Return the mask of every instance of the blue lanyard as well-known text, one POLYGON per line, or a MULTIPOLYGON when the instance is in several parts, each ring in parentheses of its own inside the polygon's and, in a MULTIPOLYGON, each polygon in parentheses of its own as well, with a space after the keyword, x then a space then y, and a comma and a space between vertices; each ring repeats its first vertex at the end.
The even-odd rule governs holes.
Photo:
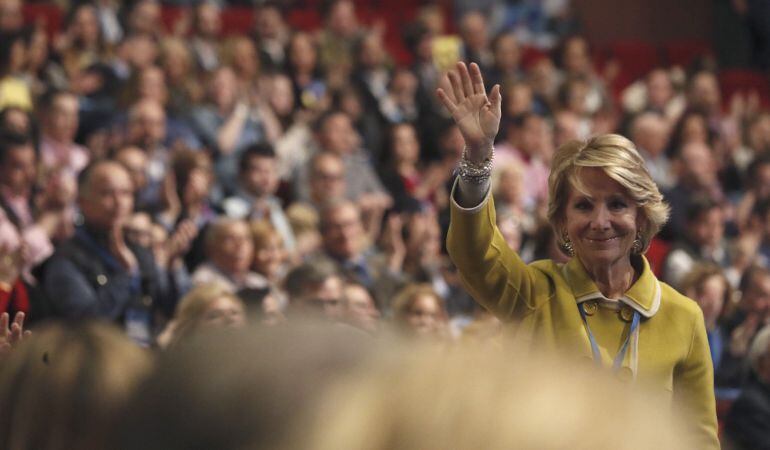
MULTIPOLYGON (((614 359, 613 364, 613 372, 617 372, 620 368, 624 359, 626 353, 632 336, 638 327, 640 322, 640 315, 638 311, 634 310, 630 330, 623 344, 614 359)), ((580 303, 578 308, 586 328, 591 346, 593 357, 595 362, 598 367, 602 367, 602 363, 598 345, 588 324, 585 311, 583 307, 584 303, 580 303)))

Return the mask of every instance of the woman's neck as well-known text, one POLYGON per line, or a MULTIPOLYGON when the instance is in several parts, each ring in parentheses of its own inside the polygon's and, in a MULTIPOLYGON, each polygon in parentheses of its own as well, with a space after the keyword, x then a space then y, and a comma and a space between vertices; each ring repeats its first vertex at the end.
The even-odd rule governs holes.
POLYGON ((589 276, 596 285, 601 293, 607 298, 616 300, 621 298, 625 293, 633 284, 637 277, 637 273, 629 258, 626 258, 621 261, 608 265, 587 265, 581 261, 589 276))

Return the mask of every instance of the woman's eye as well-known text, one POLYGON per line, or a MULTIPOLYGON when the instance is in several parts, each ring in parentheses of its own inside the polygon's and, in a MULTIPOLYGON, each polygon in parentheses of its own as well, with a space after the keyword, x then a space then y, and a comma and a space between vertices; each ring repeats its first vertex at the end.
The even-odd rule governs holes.
POLYGON ((590 202, 584 201, 579 201, 574 204, 575 209, 582 210, 587 210, 591 208, 591 206, 590 202))
POLYGON ((610 206, 611 208, 616 210, 621 209, 623 209, 627 207, 627 202, 620 200, 615 200, 611 201, 610 206))

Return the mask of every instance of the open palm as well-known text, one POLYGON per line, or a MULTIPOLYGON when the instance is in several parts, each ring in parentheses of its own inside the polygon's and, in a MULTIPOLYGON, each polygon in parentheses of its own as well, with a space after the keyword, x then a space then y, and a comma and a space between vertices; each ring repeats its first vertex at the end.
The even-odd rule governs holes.
POLYGON ((474 161, 481 161, 488 155, 498 131, 501 117, 501 98, 499 85, 494 86, 489 96, 487 96, 480 70, 477 64, 471 63, 469 68, 462 62, 458 62, 456 70, 447 72, 447 76, 452 87, 451 92, 438 88, 437 95, 450 113, 458 126, 465 140, 469 158, 474 161))

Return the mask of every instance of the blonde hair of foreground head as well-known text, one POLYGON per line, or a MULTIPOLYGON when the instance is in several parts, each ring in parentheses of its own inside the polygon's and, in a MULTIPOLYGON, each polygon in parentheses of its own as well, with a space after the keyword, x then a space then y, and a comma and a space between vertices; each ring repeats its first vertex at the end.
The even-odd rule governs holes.
POLYGON ((77 323, 59 322, 38 328, 4 359, 0 363, 0 449, 9 450, 102 449, 124 406, 138 384, 150 372, 152 364, 151 354, 135 345, 120 331, 107 324, 93 322, 77 323))
POLYGON ((635 391, 593 367, 572 364, 513 353, 506 347, 505 353, 484 351, 479 346, 468 346, 449 351, 438 351, 436 347, 410 348, 408 353, 380 357, 361 371, 339 381, 322 401, 307 423, 301 426, 303 442, 290 447, 320 450, 415 450, 438 449, 470 450, 483 449, 568 449, 617 450, 658 448, 673 449, 689 449, 666 407, 658 407, 642 392, 635 391))
POLYGON ((591 138, 584 142, 578 141, 570 141, 561 146, 554 155, 548 182, 549 190, 548 219, 553 226, 560 248, 564 243, 565 208, 569 195, 569 190, 571 186, 580 191, 585 191, 579 179, 581 168, 593 167, 600 168, 612 179, 620 184, 640 209, 644 219, 642 227, 639 231, 642 242, 642 252, 646 251, 653 237, 667 221, 670 209, 648 171, 641 156, 632 142, 623 136, 615 134, 605 134, 591 138))

